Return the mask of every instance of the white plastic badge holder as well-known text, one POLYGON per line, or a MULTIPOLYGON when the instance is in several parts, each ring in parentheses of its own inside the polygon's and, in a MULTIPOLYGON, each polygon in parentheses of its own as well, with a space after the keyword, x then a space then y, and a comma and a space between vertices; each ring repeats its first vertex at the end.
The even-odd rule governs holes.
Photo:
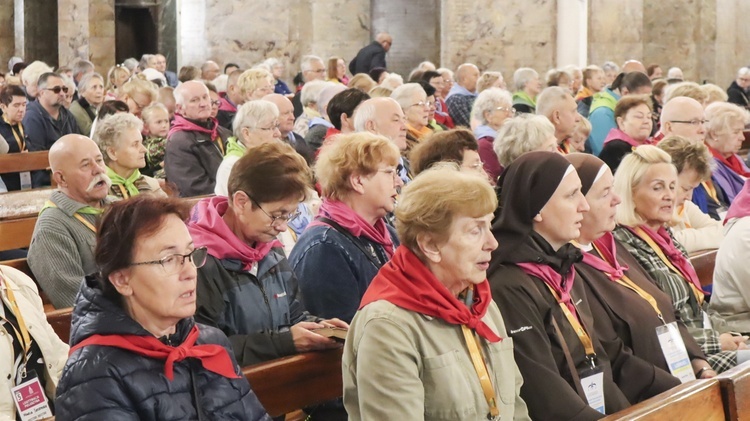
POLYGON ((604 386, 603 375, 603 370, 599 367, 595 367, 595 368, 583 371, 580 374, 581 384, 589 406, 601 413, 605 415, 605 403, 603 390, 604 386))
POLYGON ((22 421, 33 421, 45 419, 53 416, 43 389, 37 377, 32 377, 31 379, 11 389, 15 404, 22 421))
POLYGON ((26 171, 27 172, 21 172, 19 173, 20 177, 20 181, 21 189, 23 190, 27 190, 32 188, 32 185, 31 176, 30 172, 26 171))
POLYGON ((657 336, 664 356, 669 368, 671 374, 678 378, 684 383, 695 379, 691 363, 681 336, 676 322, 674 322, 656 327, 657 336))
POLYGON ((707 311, 702 311, 703 317, 703 328, 709 330, 713 330, 712 323, 709 315, 707 311))

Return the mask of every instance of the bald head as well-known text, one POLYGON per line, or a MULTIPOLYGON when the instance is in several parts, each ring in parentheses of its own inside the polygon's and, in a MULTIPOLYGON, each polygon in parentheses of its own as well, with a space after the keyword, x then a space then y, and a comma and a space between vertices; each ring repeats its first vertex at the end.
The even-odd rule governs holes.
POLYGON ((634 60, 628 60, 623 64, 622 69, 622 73, 628 73, 636 71, 647 75, 647 71, 644 65, 640 61, 634 60))
POLYGON ((208 81, 213 81, 220 73, 220 68, 218 64, 214 61, 208 60, 201 67, 201 79, 208 81))
POLYGON ((703 141, 705 137, 705 115, 703 107, 699 102, 694 99, 687 97, 675 97, 667 102, 663 107, 660 119, 661 127, 661 131, 665 136, 676 135, 685 137, 695 142, 703 141))
POLYGON ((282 95, 273 93, 265 96, 261 99, 271 102, 278 108, 279 114, 279 129, 282 135, 283 136, 287 136, 289 132, 293 131, 295 118, 293 113, 294 109, 292 102, 286 97, 282 95))
POLYGON ((106 169, 101 152, 97 144, 89 138, 78 134, 69 134, 58 139, 51 147, 49 153, 49 160, 54 179, 60 191, 79 203, 83 203, 93 206, 98 206, 100 201, 106 197, 111 183, 106 174, 106 169))
POLYGON ((49 151, 49 159, 50 167, 53 172, 59 171, 73 163, 72 161, 77 161, 76 156, 79 152, 89 149, 98 151, 98 146, 93 140, 85 136, 77 134, 68 134, 58 139, 52 146, 49 151))
POLYGON ((387 52, 389 51, 391 46, 393 42, 392 38, 390 34, 386 32, 382 32, 377 34, 375 39, 385 50, 387 52))
POLYGON ((480 74, 479 70, 476 65, 469 63, 464 63, 458 67, 456 73, 455 72, 456 83, 471 92, 476 92, 476 84, 480 74))
POLYGON ((385 136, 391 140, 403 151, 406 147, 406 134, 407 130, 403 110, 397 101, 389 97, 378 97, 365 100, 355 109, 353 118, 355 131, 363 132, 366 131, 385 136))

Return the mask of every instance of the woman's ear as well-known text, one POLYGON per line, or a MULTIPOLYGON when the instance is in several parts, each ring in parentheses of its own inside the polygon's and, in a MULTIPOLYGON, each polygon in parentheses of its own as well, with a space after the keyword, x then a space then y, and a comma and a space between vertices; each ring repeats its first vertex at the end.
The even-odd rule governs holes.
POLYGON ((364 180, 364 176, 356 173, 352 173, 349 177, 349 183, 353 191, 354 191, 363 196, 365 192, 364 180))
POLYGON ((619 116, 617 117, 616 118, 616 124, 618 128, 621 127, 622 124, 624 120, 624 118, 620 116, 619 116))
POLYGON ((129 269, 122 269, 112 272, 109 276, 109 280, 118 292, 123 296, 131 296, 133 293, 131 283, 130 285, 129 269))
POLYGON ((107 147, 106 150, 107 157, 108 157, 110 161, 116 161, 116 151, 111 147, 107 147))
POLYGON ((418 247, 422 253, 430 262, 435 263, 439 263, 442 259, 440 251, 436 241, 431 235, 424 233, 417 236, 417 243, 418 247))

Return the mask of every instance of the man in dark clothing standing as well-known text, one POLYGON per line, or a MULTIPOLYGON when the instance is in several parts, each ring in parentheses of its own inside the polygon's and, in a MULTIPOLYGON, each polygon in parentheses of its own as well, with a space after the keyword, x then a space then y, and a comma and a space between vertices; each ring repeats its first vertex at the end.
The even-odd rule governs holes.
POLYGON ((373 42, 362 48, 354 59, 352 59, 349 65, 349 69, 352 75, 360 73, 369 73, 370 70, 378 67, 387 68, 385 59, 386 53, 390 50, 392 43, 392 38, 390 34, 382 32, 378 34, 373 42))
POLYGON ((750 109, 750 100, 748 97, 748 88, 750 88, 750 68, 744 67, 739 69, 736 80, 732 82, 730 86, 727 90, 728 98, 728 102, 736 104, 747 109, 750 109))

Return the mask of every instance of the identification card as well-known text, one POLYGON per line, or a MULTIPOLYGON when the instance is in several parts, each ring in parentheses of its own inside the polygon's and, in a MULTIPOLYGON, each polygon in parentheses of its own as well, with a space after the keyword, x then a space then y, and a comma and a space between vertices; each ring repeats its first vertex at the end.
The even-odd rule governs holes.
POLYGON ((703 317, 703 328, 709 330, 713 330, 712 323, 709 315, 707 311, 702 311, 703 317))
POLYGON ((672 375, 678 378, 684 383, 695 379, 691 363, 678 327, 676 321, 668 324, 656 327, 656 333, 664 356, 672 375))
POLYGON ((594 409, 603 414, 605 414, 605 404, 603 386, 603 370, 599 367, 592 369, 586 370, 580 373, 581 384, 589 406, 594 409))
POLYGON ((37 377, 32 377, 27 381, 11 389, 15 404, 22 421, 33 421, 45 419, 53 416, 44 391, 37 377))
POLYGON ((20 181, 21 189, 23 190, 27 190, 32 188, 32 185, 31 176, 30 172, 26 171, 27 172, 21 172, 19 173, 20 177, 20 181))

